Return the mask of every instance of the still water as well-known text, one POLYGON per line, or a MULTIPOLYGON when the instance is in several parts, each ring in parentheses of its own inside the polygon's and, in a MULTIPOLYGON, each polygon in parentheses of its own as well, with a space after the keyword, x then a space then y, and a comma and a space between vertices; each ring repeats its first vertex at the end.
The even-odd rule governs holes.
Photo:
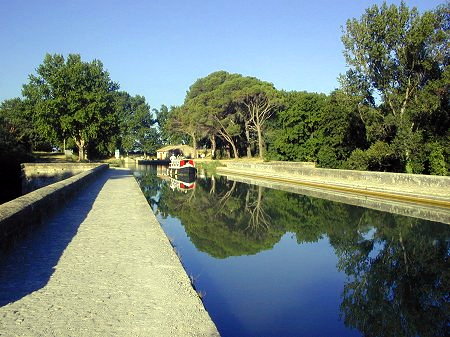
POLYGON ((156 167, 141 168, 136 174, 142 189, 166 233, 180 255, 184 266, 202 297, 205 306, 223 336, 448 336, 450 324, 449 266, 450 225, 417 219, 242 183, 215 176, 203 176, 195 181, 179 182, 157 175, 156 167))

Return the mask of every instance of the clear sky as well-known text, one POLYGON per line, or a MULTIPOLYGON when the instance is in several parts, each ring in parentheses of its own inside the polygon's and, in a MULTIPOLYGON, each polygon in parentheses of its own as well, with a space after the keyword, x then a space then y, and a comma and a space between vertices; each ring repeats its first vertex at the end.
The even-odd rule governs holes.
MULTIPOLYGON (((139 94, 145 96, 152 108, 162 104, 171 105, 181 104, 190 85, 197 79, 217 70, 224 70, 252 76, 274 83, 278 89, 311 91, 328 93, 338 86, 336 76, 346 71, 340 38, 342 34, 341 28, 349 18, 362 16, 365 8, 383 1, 369 0, 190 0, 183 1, 154 0, 0 0, 0 100, 21 96, 22 86, 43 60, 46 53, 59 54, 79 53, 84 61, 90 61, 95 58, 101 60, 113 80, 119 83, 122 89, 133 95, 139 94)), ((416 6, 421 11, 434 8, 446 0, 406 0, 408 7, 416 6)), ((397 0, 387 2, 399 4, 397 0)))

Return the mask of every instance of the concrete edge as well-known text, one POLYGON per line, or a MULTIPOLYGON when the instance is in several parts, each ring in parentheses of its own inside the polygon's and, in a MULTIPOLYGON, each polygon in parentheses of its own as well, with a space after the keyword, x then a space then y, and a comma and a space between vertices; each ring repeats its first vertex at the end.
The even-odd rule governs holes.
POLYGON ((256 177, 252 177, 230 173, 218 172, 219 176, 224 176, 232 180, 258 186, 262 186, 266 188, 282 190, 291 193, 300 194, 315 198, 325 199, 334 202, 342 203, 359 207, 362 207, 384 212, 394 213, 399 215, 448 224, 450 225, 450 213, 447 209, 439 207, 409 203, 388 199, 379 198, 363 195, 307 186, 278 181, 266 178, 256 177))
POLYGON ((0 251, 8 247, 14 243, 23 234, 37 225, 63 202, 64 202, 74 195, 78 190, 94 177, 105 170, 109 168, 109 164, 99 164, 98 166, 70 177, 66 179, 38 189, 22 196, 0 205, 0 251))
POLYGON ((308 179, 303 176, 275 174, 271 173, 258 172, 254 170, 238 170, 225 167, 217 167, 217 173, 228 173, 250 177, 254 177, 295 184, 303 185, 311 187, 327 189, 336 191, 363 195, 385 199, 422 204, 441 207, 449 209, 450 207, 450 202, 449 198, 421 193, 410 193, 401 191, 401 189, 396 186, 392 189, 388 189, 381 186, 377 188, 369 186, 362 186, 348 182, 339 183, 332 181, 319 181, 312 179, 308 179))
POLYGON ((133 174, 131 170, 127 169, 134 178, 133 180, 136 187, 140 192, 140 198, 147 206, 150 212, 148 221, 157 229, 158 235, 161 239, 161 245, 162 243, 171 255, 171 260, 176 261, 177 268, 181 279, 186 287, 190 290, 192 296, 196 299, 198 307, 196 308, 202 311, 201 315, 207 320, 205 327, 210 330, 204 336, 220 336, 216 325, 204 304, 188 274, 188 272, 176 249, 159 222, 151 206, 145 196, 136 178, 133 174))
POLYGON ((376 187, 382 186, 384 187, 394 185, 404 191, 412 190, 414 192, 418 189, 425 189, 435 195, 450 196, 443 191, 450 189, 450 177, 446 176, 427 175, 400 173, 388 172, 366 171, 335 169, 305 167, 296 165, 281 164, 276 162, 258 163, 245 162, 237 163, 226 163, 228 169, 256 172, 293 177, 295 176, 304 179, 314 179, 322 182, 339 183, 343 182, 365 186, 376 187))

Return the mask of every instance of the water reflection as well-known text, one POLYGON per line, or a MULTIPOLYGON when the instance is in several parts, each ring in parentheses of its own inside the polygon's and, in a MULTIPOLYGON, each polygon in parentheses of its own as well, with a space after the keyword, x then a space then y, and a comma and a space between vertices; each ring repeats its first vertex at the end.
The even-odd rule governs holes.
MULTIPOLYGON (((196 188, 183 193, 171 188, 170 181, 159 179, 153 172, 141 175, 141 186, 147 198, 158 214, 164 218, 173 217, 180 219, 190 240, 200 252, 204 252, 217 259, 255 254, 272 249, 287 233, 292 233, 299 245, 321 242, 327 239, 337 259, 336 271, 345 273, 346 279, 342 285, 340 315, 346 327, 357 329, 363 336, 447 336, 449 332, 449 277, 450 226, 444 224, 411 218, 262 187, 240 183, 221 177, 205 177, 196 181, 196 188)), ((327 278, 329 273, 324 269, 322 277, 327 278)))

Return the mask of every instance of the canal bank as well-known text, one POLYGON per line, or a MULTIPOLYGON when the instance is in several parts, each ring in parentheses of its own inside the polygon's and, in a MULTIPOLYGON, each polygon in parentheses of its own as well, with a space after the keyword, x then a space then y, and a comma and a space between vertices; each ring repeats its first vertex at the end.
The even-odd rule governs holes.
POLYGON ((6 336, 214 336, 219 335, 216 328, 191 284, 190 280, 130 171, 110 169, 81 191, 60 211, 50 218, 40 229, 12 251, 4 260, 0 275, 0 333, 6 336))
POLYGON ((290 184, 326 189, 343 193, 349 193, 404 202, 418 203, 450 209, 450 177, 431 176, 382 172, 373 172, 315 168, 303 163, 277 162, 227 162, 225 167, 217 167, 217 173, 222 174, 231 174, 265 179, 290 184))
POLYGON ((12 245, 27 233, 35 229, 47 217, 54 211, 61 208, 71 197, 81 190, 88 184, 109 167, 107 164, 66 164, 62 163, 52 164, 28 164, 22 164, 22 190, 27 185, 26 191, 32 191, 19 197, 0 205, 0 253, 12 245))

